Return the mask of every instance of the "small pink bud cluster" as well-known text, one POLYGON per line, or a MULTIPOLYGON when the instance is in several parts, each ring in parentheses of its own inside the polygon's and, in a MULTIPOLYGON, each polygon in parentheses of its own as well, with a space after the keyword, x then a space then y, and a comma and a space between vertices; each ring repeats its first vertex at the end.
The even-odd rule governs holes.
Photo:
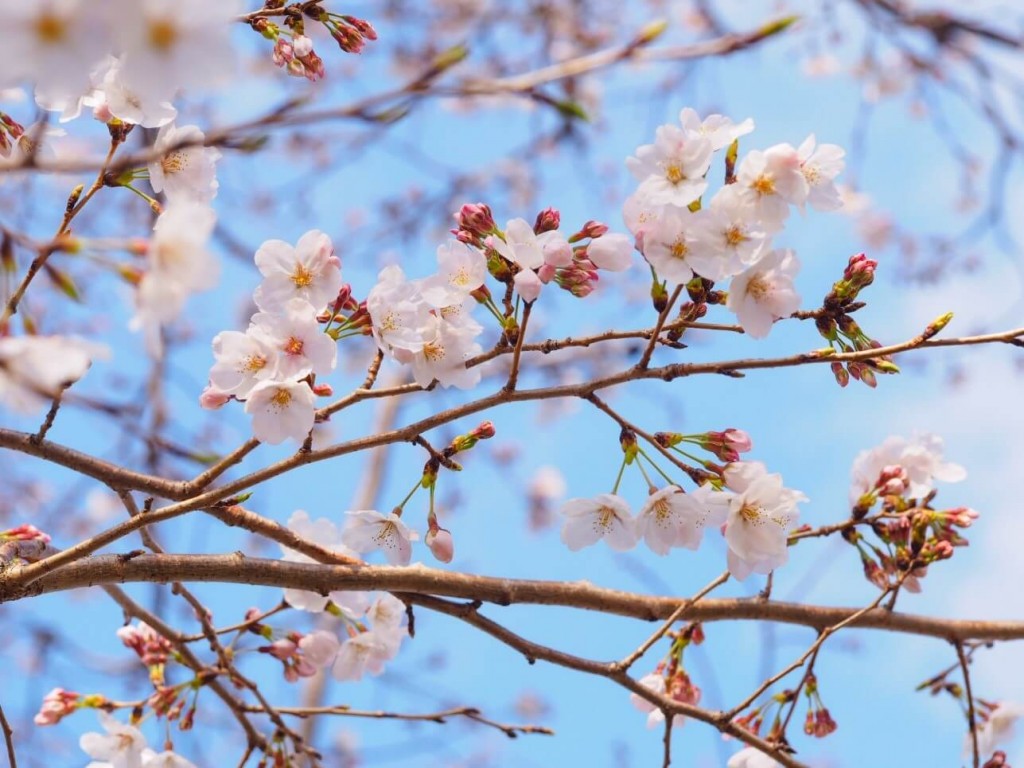
POLYGON ((493 422, 488 420, 481 423, 470 432, 456 437, 452 441, 449 449, 444 452, 445 457, 447 458, 458 453, 473 449, 479 440, 484 440, 492 438, 496 433, 493 422))
POLYGON ((1013 768, 1007 761, 1007 756, 1005 752, 1001 750, 997 750, 992 755, 983 765, 982 768, 1013 768))
POLYGON ((872 284, 877 266, 877 261, 869 259, 863 252, 851 257, 841 280, 836 282, 833 287, 833 292, 838 298, 851 301, 856 298, 860 290, 872 284))
POLYGON ((593 292, 599 279, 597 268, 593 262, 576 252, 574 255, 572 264, 567 267, 549 269, 547 264, 539 270, 538 274, 543 282, 553 280, 561 288, 578 298, 583 298, 593 292))
POLYGON ((721 460, 727 462, 739 462, 741 453, 749 452, 752 448, 752 442, 750 436, 745 431, 729 428, 722 432, 709 432, 696 436, 700 445, 706 450, 712 453, 721 460))
POLYGON ((322 59, 314 52, 312 39, 304 35, 295 34, 290 41, 283 36, 276 39, 272 54, 272 58, 276 66, 284 68, 290 76, 304 77, 312 82, 324 78, 325 70, 322 59))
POLYGON ((65 690, 61 688, 53 688, 44 698, 39 712, 34 716, 33 720, 36 725, 45 726, 57 724, 64 717, 73 713, 80 706, 81 694, 65 690))
POLYGON ((289 682, 295 682, 301 677, 312 677, 318 669, 303 654, 299 644, 303 637, 303 633, 291 632, 286 637, 276 640, 269 645, 258 648, 259 652, 269 654, 283 663, 285 679, 289 682))
POLYGON ((480 203, 464 204, 454 216, 458 227, 451 231, 459 241, 482 248, 484 239, 498 230, 491 209, 486 204, 480 203))
POLYGON ((9 157, 11 153, 13 144, 18 142, 24 134, 24 127, 12 118, 6 113, 0 112, 0 157, 9 157))
POLYGON ((339 15, 329 14, 327 18, 322 21, 341 50, 345 52, 357 54, 361 53, 367 40, 373 41, 377 40, 377 33, 370 23, 362 19, 348 15, 339 15))
POLYGON ((172 650, 172 646, 170 642, 148 625, 139 621, 137 625, 128 625, 121 628, 116 633, 125 646, 135 651, 144 665, 149 669, 151 682, 159 689, 164 683, 164 665, 172 650))
POLYGON ((820 695, 816 676, 812 672, 808 672, 804 686, 804 692, 808 699, 809 707, 804 725, 804 731, 807 735, 822 739, 837 730, 837 725, 824 705, 820 695))

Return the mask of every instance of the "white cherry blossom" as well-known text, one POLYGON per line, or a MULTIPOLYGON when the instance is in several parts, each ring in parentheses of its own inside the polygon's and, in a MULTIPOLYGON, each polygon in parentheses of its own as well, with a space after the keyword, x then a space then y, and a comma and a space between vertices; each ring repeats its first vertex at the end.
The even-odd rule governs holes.
POLYGON ((745 332, 754 338, 765 338, 770 332, 774 321, 788 316, 799 309, 800 297, 794 286, 794 280, 800 264, 793 252, 787 249, 779 249, 768 252, 755 263, 733 279, 730 286, 726 305, 737 317, 745 332))
POLYGON ((557 232, 547 232, 537 235, 530 224, 522 218, 517 218, 509 221, 506 225, 503 238, 496 235, 490 236, 487 240, 488 245, 493 248, 504 257, 524 269, 537 269, 544 264, 544 245, 549 240, 553 240, 557 232))
POLYGON ((921 434, 909 439, 897 436, 890 436, 880 445, 870 450, 860 452, 855 459, 851 471, 851 486, 849 495, 851 506, 856 504, 861 497, 876 488, 881 472, 891 467, 901 467, 908 485, 904 488, 897 489, 914 498, 923 498, 934 488, 934 480, 945 482, 959 482, 966 478, 966 471, 960 465, 943 461, 943 442, 940 437, 930 434, 921 434))
POLYGON ((809 184, 802 171, 801 159, 796 150, 790 144, 779 144, 762 151, 755 150, 748 153, 740 163, 736 175, 738 188, 753 205, 756 217, 770 230, 776 230, 788 216, 790 204, 803 205, 808 198, 809 184))
MULTIPOLYGON (((647 714, 647 728, 653 728, 664 722, 664 714, 657 706, 636 693, 630 693, 630 700, 634 707, 640 711, 647 714)), ((636 682, 655 693, 664 695, 666 691, 666 680, 662 674, 654 673, 643 676, 636 682)), ((673 728, 681 727, 685 721, 683 717, 675 715, 672 724, 673 728)))
POLYGON ((82 100, 83 104, 92 108, 95 118, 108 123, 113 117, 124 122, 150 128, 159 128, 171 122, 177 116, 177 111, 167 96, 144 90, 138 90, 126 84, 123 75, 123 66, 120 60, 110 56, 100 68, 101 75, 96 78, 98 82, 94 90, 82 100))
POLYGON ((640 183, 638 193, 643 195, 654 205, 671 205, 684 208, 702 195, 707 187, 705 175, 709 169, 713 152, 711 143, 707 138, 693 134, 675 125, 662 125, 657 130, 654 144, 640 146, 636 151, 636 155, 627 159, 627 167, 640 183))
POLYGON ((735 462, 726 466, 725 479, 728 489, 734 493, 728 497, 729 508, 724 535, 729 548, 728 565, 731 574, 738 579, 746 579, 752 572, 765 575, 788 561, 788 535, 799 516, 798 503, 807 499, 803 493, 785 488, 780 474, 768 474, 764 465, 757 462, 735 462))
POLYGON ((136 313, 131 323, 132 329, 142 329, 145 333, 147 348, 155 355, 161 349, 160 334, 161 327, 177 318, 191 293, 212 289, 219 279, 219 262, 206 247, 215 223, 215 215, 210 208, 195 202, 182 200, 171 203, 158 218, 147 251, 148 268, 139 285, 136 296, 136 313))
POLYGON ((604 539, 610 548, 620 551, 625 551, 634 547, 636 543, 635 523, 628 503, 620 496, 613 494, 600 494, 593 498, 575 498, 565 501, 561 511, 566 518, 561 533, 561 540, 574 552, 604 539))
POLYGON ((332 667, 332 674, 338 681, 359 681, 366 672, 377 676, 383 672, 385 662, 394 657, 391 647, 374 630, 359 633, 348 639, 342 644, 332 667))
POLYGON ((418 539, 418 534, 406 526, 399 516, 392 512, 386 515, 374 510, 346 511, 348 517, 343 528, 341 536, 342 542, 356 552, 363 553, 381 549, 389 563, 393 565, 408 565, 411 559, 411 542, 418 539))
POLYGON ((721 525, 725 520, 727 512, 727 500, 712 499, 713 490, 705 484, 691 493, 685 493, 677 486, 668 486, 648 496, 637 515, 636 524, 637 538, 642 538, 651 550, 660 555, 667 555, 673 547, 684 547, 696 551, 700 545, 705 527, 721 525))
POLYGON ((672 284, 684 284, 692 280, 694 267, 691 261, 694 251, 694 234, 696 223, 695 215, 685 208, 668 208, 645 230, 643 240, 643 255, 656 271, 659 278, 667 281, 672 284))
POLYGON ((424 280, 421 286, 422 297, 435 308, 443 307, 463 302, 468 294, 485 283, 487 276, 486 257, 479 250, 457 240, 452 239, 437 248, 438 273, 424 280))
POLYGON ((3 70, 0 76, 0 87, 15 85, 24 77, 32 79, 44 102, 51 103, 75 101, 91 89, 91 72, 102 59, 110 46, 109 27, 92 3, 79 0, 0 0, 0 16, 4 24, 3 70))
MULTIPOLYGON (((314 592, 289 588, 284 588, 284 599, 294 608, 318 614, 326 609, 328 602, 332 602, 341 609, 344 615, 351 619, 356 619, 365 613, 370 603, 367 593, 359 591, 344 590, 332 592, 327 596, 314 592)), ((356 553, 342 543, 340 533, 333 521, 322 517, 313 521, 305 510, 296 510, 287 521, 287 527, 299 536, 324 548, 343 556, 356 557, 356 553)), ((297 551, 281 545, 283 556, 284 562, 315 563, 314 559, 297 551)))
POLYGON ((81 748, 89 757, 107 762, 113 768, 143 768, 143 752, 147 747, 146 739, 137 728, 120 722, 108 713, 101 710, 96 713, 106 734, 91 732, 82 735, 79 742, 81 748))
POLYGON ((316 630, 301 637, 298 643, 298 647, 306 661, 319 670, 332 664, 336 658, 341 645, 338 639, 333 633, 322 630, 316 630))
POLYGON ((276 445, 289 438, 302 442, 314 425, 314 394, 308 385, 304 382, 267 380, 259 383, 251 391, 245 405, 245 412, 251 415, 254 435, 261 442, 276 445))
POLYGON ((756 261, 769 241, 769 234, 760 221, 755 218, 751 204, 734 185, 728 185, 715 194, 708 206, 694 214, 691 235, 694 243, 689 260, 695 271, 708 279, 719 281, 737 274, 756 261))
POLYGON ((196 87, 203 88, 225 81, 234 72, 235 52, 230 38, 236 16, 243 10, 240 0, 219 0, 215 4, 204 0, 138 0, 130 3, 122 3, 114 27, 121 46, 123 67, 122 76, 127 87, 138 93, 149 93, 154 97, 170 102, 178 90, 196 87))
POLYGON ((800 161, 800 168, 809 188, 807 203, 817 210, 826 211, 837 210, 843 206, 842 196, 835 183, 835 179, 845 168, 845 151, 836 144, 821 144, 816 146, 816 138, 812 133, 800 146, 797 150, 800 161))
MULTIPOLYGON (((1024 716, 1024 706, 1016 703, 1004 702, 999 702, 986 719, 977 729, 978 747, 979 752, 983 758, 990 756, 997 747, 1005 744, 1014 738, 1016 729, 1017 721, 1024 716)), ((973 749, 969 733, 965 743, 965 754, 969 755, 973 749)))
POLYGON ((253 295, 258 307, 265 311, 278 311, 290 300, 297 297, 304 299, 316 309, 320 310, 336 299, 342 286, 341 265, 329 236, 318 230, 312 230, 305 233, 294 246, 280 240, 269 240, 263 243, 255 254, 255 262, 264 279, 253 295))
POLYGON ((17 336, 13 337, 0 337, 0 403, 18 412, 31 413, 44 408, 67 386, 77 381, 86 373, 94 357, 105 355, 105 349, 80 339, 58 336, 17 336))
POLYGON ((311 373, 322 375, 334 370, 337 354, 337 343, 323 331, 316 319, 316 308, 303 298, 293 298, 286 302, 278 313, 260 312, 253 316, 252 325, 257 333, 261 334, 275 351, 275 379, 300 379, 311 373))
POLYGON ((423 329, 429 321, 431 307, 423 298, 416 283, 406 279, 401 267, 393 265, 383 269, 379 274, 377 284, 370 290, 366 302, 367 309, 371 317, 373 334, 381 350, 392 355, 401 362, 409 362, 414 354, 423 349, 423 329))
POLYGON ((596 267, 609 271, 625 271, 632 263, 632 256, 634 249, 634 242, 625 235, 616 233, 607 233, 592 240, 587 247, 587 257, 596 267))
POLYGON ((256 326, 250 326, 245 333, 234 331, 223 331, 213 338, 212 347, 216 361, 210 371, 210 382, 219 394, 231 394, 244 400, 258 383, 274 377, 277 366, 275 359, 276 353, 272 339, 256 326))
POLYGON ((700 136, 706 137, 715 151, 728 147, 735 139, 750 133, 754 130, 754 122, 750 117, 736 125, 730 118, 717 114, 710 114, 702 121, 697 112, 691 108, 687 107, 681 110, 679 117, 680 123, 685 130, 700 136))
POLYGON ((204 134, 197 126, 191 125, 176 127, 172 123, 161 127, 154 144, 154 149, 162 155, 148 166, 150 183, 155 192, 164 194, 168 200, 187 199, 206 204, 216 196, 218 185, 215 165, 221 153, 213 147, 203 147, 204 134), (174 148, 186 141, 192 145, 184 148, 174 148))
POLYGON ((480 367, 466 368, 465 361, 482 352, 481 346, 474 341, 475 335, 447 322, 439 316, 431 315, 423 329, 423 345, 420 351, 414 354, 411 361, 415 381, 423 387, 429 386, 435 379, 444 387, 454 386, 461 389, 468 389, 477 385, 481 377, 480 367))
POLYGON ((653 204, 648 195, 635 192, 623 204, 623 219, 628 229, 635 236, 636 246, 639 250, 644 251, 645 235, 655 226, 666 210, 666 206, 653 204))

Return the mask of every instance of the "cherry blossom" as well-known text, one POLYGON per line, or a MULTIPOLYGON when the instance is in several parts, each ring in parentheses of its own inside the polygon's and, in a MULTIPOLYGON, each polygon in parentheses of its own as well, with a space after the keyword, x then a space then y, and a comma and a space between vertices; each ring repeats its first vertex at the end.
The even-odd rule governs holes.
POLYGON ((396 655, 403 639, 408 636, 408 629, 403 623, 406 617, 406 606, 402 601, 392 595, 386 593, 381 595, 375 600, 366 613, 366 617, 371 621, 375 634, 384 646, 390 650, 392 656, 396 655))
POLYGON ((694 214, 691 235, 694 245, 689 260, 693 267, 701 276, 718 281, 737 274, 756 262, 769 240, 769 234, 761 223, 754 218, 751 205, 735 187, 731 185, 723 188, 712 198, 708 206, 694 214))
POLYGON ((636 533, 638 538, 642 538, 651 550, 660 555, 667 555, 672 547, 685 547, 692 550, 698 549, 706 526, 711 525, 716 526, 725 521, 727 506, 723 503, 713 503, 709 494, 714 493, 709 486, 702 486, 689 494, 685 493, 677 486, 668 486, 648 496, 636 518, 636 533))
POLYGON ((210 371, 210 382, 220 395, 233 395, 244 400, 258 383, 274 377, 277 369, 274 341, 260 327, 250 326, 245 333, 234 331, 223 331, 213 338, 212 347, 216 361, 210 371))
POLYGON ((316 309, 305 299, 296 297, 287 301, 277 313, 260 312, 253 316, 252 322, 255 332, 263 336, 274 350, 275 379, 299 379, 311 374, 326 374, 334 369, 337 355, 337 344, 331 337, 324 333, 316 318, 316 309))
POLYGON ((251 415, 254 435, 261 442, 276 445, 290 438, 300 442, 306 438, 314 423, 314 394, 305 382, 267 380, 260 382, 251 391, 245 405, 245 412, 251 415))
POLYGON ((809 185, 802 171, 800 155, 790 144, 780 144, 763 151, 754 150, 748 153, 740 163, 737 172, 737 185, 742 194, 752 203, 756 218, 771 230, 781 228, 781 223, 788 217, 790 204, 801 205, 808 199, 809 185))
POLYGON ((298 648, 306 660, 317 669, 321 669, 330 665, 334 662, 340 647, 340 643, 338 639, 333 633, 322 630, 317 630, 303 636, 298 643, 298 648))
MULTIPOLYGON (((648 195, 636 192, 627 198, 623 206, 623 219, 630 232, 634 235, 637 249, 644 251, 646 233, 656 226, 666 211, 666 206, 654 205, 648 195)), ((670 210, 686 210, 673 208, 670 210)))
MULTIPOLYGON (((982 756, 990 755, 996 747, 1014 739, 1017 721, 1024 716, 1024 706, 1015 703, 999 702, 989 714, 987 719, 977 728, 978 750, 982 756)), ((969 733, 965 743, 965 754, 969 754, 972 750, 971 739, 969 733)))
POLYGON ((731 756, 727 764, 727 768, 782 768, 780 764, 772 758, 764 753, 752 747, 747 747, 731 756))
POLYGON ((137 90, 127 85, 122 75, 123 65, 119 59, 110 56, 100 68, 101 75, 94 90, 82 99, 82 103, 93 108, 94 117, 104 122, 110 122, 115 118, 124 122, 150 128, 159 128, 171 122, 177 116, 177 111, 171 102, 169 96, 144 90, 137 90))
MULTIPOLYGON (((347 618, 355 619, 364 614, 369 604, 369 598, 365 592, 345 590, 333 592, 327 595, 309 591, 290 588, 284 588, 284 598, 293 608, 319 614, 325 610, 329 602, 334 603, 347 618)), ((342 543, 339 531, 333 522, 326 518, 311 519, 305 510, 296 510, 287 521, 287 527, 299 536, 324 548, 341 555, 355 558, 356 553, 342 543)), ((318 561, 302 553, 281 545, 283 556, 284 562, 314 563, 318 561)))
POLYGON ((767 574, 788 561, 788 535, 799 515, 797 503, 808 500, 804 493, 784 488, 781 475, 768 473, 764 465, 758 462, 735 462, 727 466, 724 476, 727 486, 733 493, 728 498, 729 508, 724 535, 729 548, 728 557, 729 570, 736 579, 745 579, 752 573, 767 574))
POLYGON ((48 406, 61 391, 84 376, 94 357, 107 355, 105 348, 77 339, 58 336, 19 336, 15 337, 0 337, 0 403, 18 412, 31 413, 48 406))
POLYGON ((289 300, 297 297, 305 300, 317 310, 322 309, 336 298, 342 286, 341 265, 329 236, 318 230, 312 230, 305 233, 294 246, 280 240, 269 240, 263 243, 255 254, 255 262, 264 279, 253 295, 259 309, 271 312, 280 310, 289 300))
POLYGON ((437 257, 439 272, 423 281, 421 291, 423 298, 436 308, 462 303, 471 292, 483 285, 487 277, 486 257, 479 250, 457 240, 450 240, 437 248, 437 257))
POLYGON ((3 74, 0 78, 0 87, 15 85, 22 77, 31 77, 44 102, 55 103, 76 100, 91 88, 90 73, 110 47, 109 26, 91 3, 80 0, 0 0, 0 16, 4 21, 3 74))
POLYGON ((682 127, 689 132, 705 137, 716 151, 726 147, 741 136, 751 133, 754 129, 754 122, 750 117, 738 124, 733 123, 731 119, 719 114, 712 114, 701 120, 697 112, 691 108, 687 107, 681 110, 679 117, 682 127))
POLYGON ((161 154, 159 158, 148 165, 150 183, 155 192, 164 194, 168 200, 187 199, 206 204, 216 196, 218 186, 215 165, 221 153, 213 147, 203 147, 204 134, 197 126, 191 125, 176 127, 171 123, 161 127, 153 148, 161 154), (176 148, 181 144, 188 142, 191 146, 176 148))
POLYGON ((136 314, 132 321, 132 328, 144 330, 148 350, 155 354, 161 349, 159 328, 177 318, 191 293, 212 289, 219 279, 219 262, 207 249, 207 242, 215 224, 215 215, 211 209, 193 201, 180 200, 170 204, 158 218, 147 251, 148 269, 140 282, 136 296, 136 314))
POLYGON ((693 276, 693 267, 691 261, 693 254, 693 233, 696 222, 695 215, 684 208, 668 208, 644 231, 643 244, 643 255, 656 271, 659 278, 674 284, 686 284, 693 276))
POLYGON ((611 548, 620 551, 625 551, 634 547, 636 543, 635 523, 628 503, 620 496, 613 494, 600 494, 593 498, 575 498, 567 500, 564 504, 561 511, 567 518, 563 525, 560 539, 574 552, 604 539, 611 548))
POLYGON ((385 662, 393 658, 394 654, 384 638, 372 630, 359 633, 343 642, 332 667, 332 674, 338 681, 359 681, 366 672, 377 676, 383 672, 385 662))
POLYGON ((879 487, 880 478, 884 475, 888 478, 900 477, 901 481, 898 487, 881 488, 883 493, 906 494, 915 498, 924 498, 933 488, 933 481, 958 482, 966 478, 966 471, 959 465, 943 460, 943 442, 940 437, 929 434, 921 434, 909 439, 897 436, 890 436, 880 445, 873 449, 860 452, 855 459, 851 471, 852 482, 849 494, 851 506, 856 505, 861 497, 879 487))
POLYGON ((392 355, 401 362, 410 362, 414 353, 421 351, 424 343, 422 330, 431 316, 430 307, 423 299, 416 283, 407 280, 401 268, 395 265, 384 268, 379 274, 377 283, 368 294, 366 305, 372 320, 373 334, 381 350, 392 355))
MULTIPOLYGON (((630 701, 634 707, 640 711, 648 714, 647 721, 647 727, 652 728, 664 722, 664 714, 659 707, 636 693, 630 693, 630 701)), ((666 679, 661 673, 653 673, 644 676, 637 681, 641 685, 658 694, 666 695, 666 679)), ((674 714, 672 724, 673 728, 681 727, 686 720, 681 716, 674 714)))
POLYGON ((346 511, 348 517, 342 531, 341 538, 344 544, 356 552, 363 553, 380 548, 391 565, 408 565, 411 559, 411 542, 418 538, 418 534, 407 527, 398 515, 393 512, 386 515, 374 510, 346 511))
POLYGON ((800 146, 797 151, 800 161, 800 169, 809 187, 807 203, 817 210, 826 211, 837 210, 843 206, 843 200, 834 180, 843 171, 845 152, 841 147, 833 144, 821 144, 816 146, 816 138, 812 133, 800 146))
POLYGON ((81 749, 93 759, 105 761, 113 768, 143 768, 143 751, 148 746, 145 737, 137 728, 121 723, 108 713, 101 710, 96 713, 107 735, 94 732, 83 734, 79 742, 81 749))
POLYGON ((444 387, 454 386, 461 389, 470 389, 480 382, 481 374, 480 367, 466 368, 465 361, 482 352, 482 347, 474 341, 475 333, 460 328, 432 314, 423 327, 423 345, 419 352, 415 353, 411 360, 415 381, 423 387, 429 386, 435 379, 444 387))
POLYGON ((745 332, 754 338, 764 338, 769 334, 775 320, 788 316, 799 309, 800 297, 794 286, 794 280, 800 265, 794 253, 787 249, 778 249, 769 252, 731 281, 726 307, 735 313, 745 332))
POLYGON ((657 130, 654 144, 640 146, 636 151, 636 155, 627 159, 627 167, 640 183, 638 194, 644 195, 651 204, 685 207, 702 195, 707 187, 705 175, 709 169, 713 152, 711 142, 706 138, 672 125, 662 125, 657 130))
POLYGON ((235 53, 230 38, 231 27, 242 8, 240 0, 226 0, 212 4, 204 0, 139 0, 138 2, 122 3, 114 27, 122 52, 122 77, 127 87, 138 93, 149 93, 155 98, 170 101, 178 90, 196 87, 203 88, 224 81, 234 71, 235 53))
POLYGON ((626 235, 614 233, 608 233, 593 239, 587 247, 587 258, 598 268, 610 271, 623 271, 631 265, 634 245, 626 235))
POLYGON ((539 235, 535 233, 533 228, 525 219, 517 218, 509 221, 506 225, 503 238, 497 235, 490 236, 487 240, 487 244, 507 259, 524 269, 537 269, 544 264, 544 247, 546 242, 555 239, 556 232, 546 232, 539 235))

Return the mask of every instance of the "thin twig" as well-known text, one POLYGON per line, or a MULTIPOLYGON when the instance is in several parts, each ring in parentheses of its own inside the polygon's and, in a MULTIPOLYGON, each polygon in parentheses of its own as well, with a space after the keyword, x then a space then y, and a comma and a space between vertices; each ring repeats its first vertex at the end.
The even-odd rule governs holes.
POLYGON ((972 745, 973 763, 973 768, 980 768, 980 755, 975 710, 969 668, 969 661, 964 652, 964 643, 958 640, 953 642, 956 651, 959 663, 962 671, 967 701, 967 718, 972 745))
POLYGON ((9 763, 9 768, 17 768, 17 762, 13 738, 14 731, 9 724, 3 709, 2 705, 0 705, 0 728, 3 732, 9 763))

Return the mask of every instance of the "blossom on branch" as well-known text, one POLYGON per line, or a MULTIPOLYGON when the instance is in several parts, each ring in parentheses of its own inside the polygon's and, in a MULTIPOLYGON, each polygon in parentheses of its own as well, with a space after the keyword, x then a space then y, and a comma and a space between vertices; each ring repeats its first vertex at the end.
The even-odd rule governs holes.
POLYGON ((612 549, 624 551, 634 548, 637 539, 634 520, 628 503, 620 496, 613 494, 600 494, 593 498, 575 498, 567 500, 560 511, 567 518, 563 525, 561 539, 573 552, 596 543, 603 538, 612 549))

